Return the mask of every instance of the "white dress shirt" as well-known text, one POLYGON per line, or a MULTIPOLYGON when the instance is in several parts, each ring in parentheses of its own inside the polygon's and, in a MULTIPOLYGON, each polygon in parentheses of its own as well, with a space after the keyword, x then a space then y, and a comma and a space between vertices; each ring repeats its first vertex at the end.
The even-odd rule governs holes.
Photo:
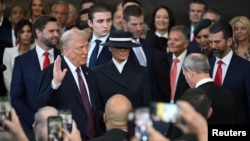
MULTIPOLYGON (((45 52, 37 43, 35 48, 38 56, 38 57, 41 70, 43 69, 43 64, 45 56, 42 54, 45 52)), ((54 48, 50 48, 52 49, 48 50, 49 54, 50 64, 54 62, 54 48)))
MULTIPOLYGON (((93 36, 89 43, 89 47, 87 61, 86 65, 89 66, 89 64, 90 58, 94 49, 96 44, 95 40, 97 40, 97 39, 101 41, 101 43, 99 44, 105 43, 106 42, 108 37, 109 37, 109 34, 103 37, 99 38, 97 38, 94 34, 93 36)), ((101 44, 99 47, 98 55, 97 53, 97 59, 100 54, 103 48, 103 47, 101 44)))
POLYGON ((222 84, 223 84, 226 73, 228 69, 228 67, 230 63, 231 59, 233 55, 233 51, 231 50, 228 54, 221 59, 216 57, 216 60, 214 65, 213 74, 213 80, 214 80, 218 66, 218 61, 220 60, 224 63, 221 65, 222 69, 222 84))

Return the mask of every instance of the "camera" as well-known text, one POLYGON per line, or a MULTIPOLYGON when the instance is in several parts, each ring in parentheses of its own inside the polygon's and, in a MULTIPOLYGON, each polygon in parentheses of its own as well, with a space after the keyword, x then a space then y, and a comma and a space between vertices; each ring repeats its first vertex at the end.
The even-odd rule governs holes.
POLYGON ((51 116, 49 117, 48 118, 48 141, 62 141, 63 139, 63 131, 62 133, 63 124, 61 116, 51 116))
POLYGON ((11 116, 10 110, 11 112, 11 107, 8 97, 3 96, 1 97, 0 98, 0 126, 3 126, 3 121, 7 119, 10 120, 11 116))
POLYGON ((182 120, 179 114, 179 106, 173 103, 156 102, 152 102, 154 103, 151 103, 150 109, 151 117, 153 121, 161 121, 169 123, 169 122, 171 123, 182 122, 182 120))
POLYGON ((152 121, 150 115, 150 109, 147 107, 141 107, 143 108, 138 108, 128 114, 128 128, 129 134, 128 132, 128 137, 129 141, 134 135, 136 137, 138 141, 148 141, 148 139, 149 131, 148 126, 152 126, 152 121))
POLYGON ((128 140, 132 140, 130 139, 135 136, 137 139, 137 141, 148 141, 148 139, 149 131, 148 126, 153 126, 153 123, 162 123, 162 122, 166 123, 170 123, 183 122, 179 114, 179 106, 173 103, 156 102, 152 102, 149 107, 145 107, 137 108, 130 112, 129 113, 127 117, 128 121, 128 140))
POLYGON ((63 128, 67 129, 70 134, 72 130, 72 115, 70 110, 60 110, 59 112, 59 116, 61 116, 63 124, 63 128))

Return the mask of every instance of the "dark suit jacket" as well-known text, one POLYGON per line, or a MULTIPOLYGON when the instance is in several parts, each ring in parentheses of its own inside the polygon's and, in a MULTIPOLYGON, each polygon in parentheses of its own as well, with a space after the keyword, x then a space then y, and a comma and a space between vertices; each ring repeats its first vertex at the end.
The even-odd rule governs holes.
POLYGON ((11 24, 8 19, 9 18, 4 17, 2 23, 2 25, 0 27, 0 36, 1 34, 0 39, 1 40, 11 44, 12 45, 8 47, 12 47, 13 46, 12 43, 12 37, 11 28, 11 24))
MULTIPOLYGON (((232 91, 236 98, 239 103, 242 106, 244 114, 246 114, 246 118, 249 125, 250 121, 250 74, 249 76, 250 68, 250 62, 240 57, 235 54, 233 54, 225 76, 224 81, 222 86, 232 91)), ((213 70, 216 59, 215 57, 211 57, 209 60, 210 65, 211 67, 210 71, 210 75, 213 76, 212 74, 216 72, 212 72, 213 70)))
MULTIPOLYGON (((141 38, 139 39, 142 46, 141 46, 143 50, 147 60, 147 67, 146 67, 147 69, 149 78, 151 82, 153 81, 154 67, 154 51, 152 42, 149 41, 141 38)), ((130 53, 129 60, 132 60, 134 63, 139 64, 139 62, 133 50, 131 50, 130 53)))
POLYGON ((197 88, 200 88, 204 90, 206 94, 211 100, 212 101, 211 106, 213 110, 213 112, 211 116, 208 120, 208 124, 216 124, 214 125, 228 124, 232 125, 235 124, 239 124, 239 114, 236 114, 239 112, 239 108, 237 104, 236 100, 232 92, 227 89, 220 87, 213 82, 208 82, 206 83, 201 85, 197 88))
MULTIPOLYGON (((10 92, 11 102, 12 105, 15 109, 19 117, 22 124, 23 128, 26 128, 32 130, 32 125, 34 121, 34 115, 35 113, 38 109, 38 99, 37 101, 38 96, 36 92, 38 77, 41 72, 40 64, 38 58, 35 48, 22 55, 16 57, 15 60, 12 79, 10 92)), ((54 56, 60 55, 60 51, 58 49, 54 49, 54 56)))
POLYGON ((168 39, 163 37, 158 37, 155 33, 155 31, 151 31, 147 32, 147 34, 146 39, 151 41, 153 45, 153 48, 166 52, 166 48, 168 45, 167 46, 168 39))
POLYGON ((129 133, 125 131, 120 129, 114 128, 115 129, 111 129, 107 131, 106 132, 105 134, 99 137, 89 140, 90 141, 123 141, 127 139, 128 134, 129 133))
POLYGON ((152 99, 155 101, 169 102, 170 98, 169 99, 170 93, 170 71, 171 67, 168 60, 167 53, 157 49, 155 49, 154 61, 154 72, 153 76, 154 76, 153 92, 152 99))
MULTIPOLYGON (((112 55, 110 51, 109 52, 109 47, 105 46, 103 46, 103 47, 97 59, 97 60, 96 64, 93 68, 100 65, 105 64, 111 60, 112 59, 112 55)), ((109 41, 109 38, 107 38, 106 42, 109 41)), ((88 40, 90 41, 92 37, 88 40)))
MULTIPOLYGON (((53 90, 51 86, 51 82, 53 78, 53 64, 52 64, 43 70, 39 78, 38 87, 39 103, 39 107, 42 107, 46 105, 50 105, 56 107, 58 110, 62 110, 66 109, 71 110, 73 119, 75 120, 78 128, 81 134, 83 140, 86 140, 86 136, 87 122, 87 115, 82 101, 80 92, 73 76, 68 66, 62 56, 62 61, 61 65, 62 69, 67 68, 68 70, 61 84, 57 90, 53 90)), ((104 124, 102 118, 103 112, 100 107, 104 107, 104 103, 100 101, 99 95, 99 91, 96 80, 96 77, 92 70, 91 70, 85 66, 82 66, 82 70, 86 79, 89 90, 89 94, 90 96, 94 119, 97 135, 102 135, 105 131, 104 124)))
MULTIPOLYGON (((5 17, 4 16, 2 23, 2 25, 0 27, 0 65, 2 64, 4 49, 7 47, 11 47, 13 46, 12 43, 11 25, 11 24, 7 18, 5 17)), ((3 78, 3 74, 4 73, 0 72, 0 96, 7 96, 7 91, 5 87, 3 78)))
POLYGON ((119 72, 114 64, 112 60, 108 63, 94 68, 97 78, 100 89, 101 96, 105 104, 107 100, 113 95, 117 93, 119 93, 123 94, 128 97, 131 101, 134 108, 149 105, 149 104, 151 100, 151 90, 146 70, 146 68, 142 66, 134 64, 133 62, 128 61, 125 65, 121 74, 119 72))

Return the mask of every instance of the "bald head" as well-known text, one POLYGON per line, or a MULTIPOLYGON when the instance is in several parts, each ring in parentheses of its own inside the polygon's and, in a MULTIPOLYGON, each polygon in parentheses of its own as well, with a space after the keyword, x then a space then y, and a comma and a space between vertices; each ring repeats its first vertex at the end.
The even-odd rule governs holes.
POLYGON ((132 105, 128 98, 125 96, 121 94, 117 94, 111 97, 110 97, 106 104, 105 109, 105 113, 104 118, 106 123, 107 129, 114 128, 126 128, 127 126, 127 116, 128 112, 132 110, 132 105))

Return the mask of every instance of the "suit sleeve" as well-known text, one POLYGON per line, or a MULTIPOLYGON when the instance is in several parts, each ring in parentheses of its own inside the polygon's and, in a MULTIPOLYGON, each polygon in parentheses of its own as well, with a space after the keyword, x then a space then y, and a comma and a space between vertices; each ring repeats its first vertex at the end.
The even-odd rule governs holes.
POLYGON ((38 82, 38 86, 37 88, 39 108, 44 106, 49 105, 51 98, 51 96, 54 90, 52 88, 53 70, 53 65, 50 65, 50 66, 46 68, 46 69, 42 71, 39 77, 38 82))
POLYGON ((149 106, 152 98, 152 86, 148 77, 146 76, 148 76, 146 72, 145 74, 144 81, 143 89, 143 93, 142 98, 143 102, 142 105, 147 106, 149 106))
POLYGON ((20 60, 17 57, 15 60, 13 72, 13 75, 11 83, 11 92, 10 90, 11 103, 12 105, 20 116, 21 115, 28 113, 33 113, 33 112, 32 108, 28 105, 25 99, 26 95, 25 94, 25 86, 24 81, 25 81, 23 77, 23 70, 21 66, 20 60))

